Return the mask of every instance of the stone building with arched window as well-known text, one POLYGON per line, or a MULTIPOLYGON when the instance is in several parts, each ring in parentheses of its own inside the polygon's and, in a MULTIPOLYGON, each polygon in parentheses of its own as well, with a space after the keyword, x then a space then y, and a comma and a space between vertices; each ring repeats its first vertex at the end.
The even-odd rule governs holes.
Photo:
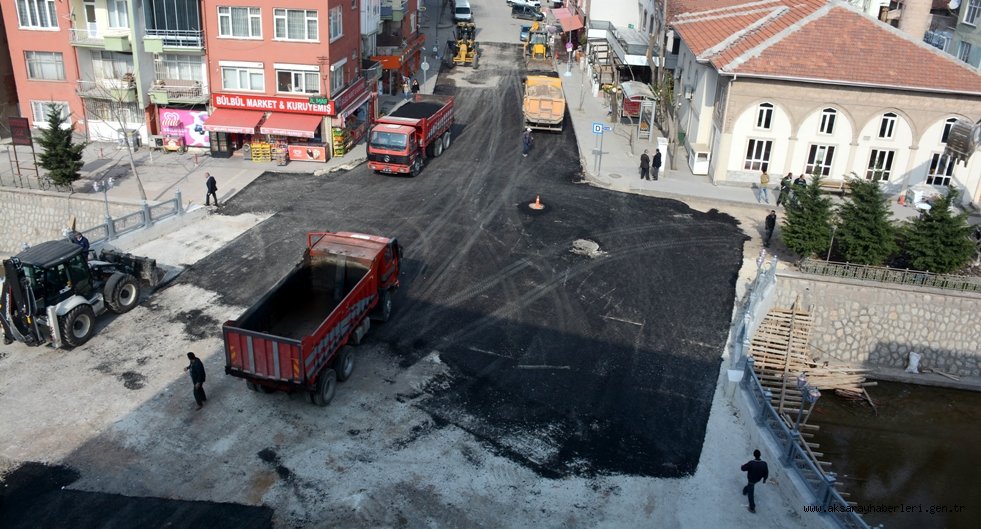
POLYGON ((837 180, 853 176, 882 182, 887 192, 896 194, 908 186, 923 184, 941 187, 953 185, 965 191, 964 201, 981 202, 981 156, 973 156, 967 164, 954 164, 943 155, 950 125, 955 119, 981 120, 981 75, 957 60, 839 2, 824 0, 769 0, 750 2, 717 0, 673 17, 672 26, 681 43, 675 75, 679 143, 685 147, 694 168, 696 156, 708 160, 707 171, 712 182, 757 182, 763 169, 773 176, 821 173, 825 178, 837 180))

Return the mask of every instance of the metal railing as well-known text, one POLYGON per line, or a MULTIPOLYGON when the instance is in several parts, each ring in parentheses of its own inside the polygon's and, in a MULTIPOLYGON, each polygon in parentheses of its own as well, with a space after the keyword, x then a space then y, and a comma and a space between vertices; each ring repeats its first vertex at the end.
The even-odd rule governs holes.
POLYGON ((75 28, 69 29, 70 41, 73 44, 103 46, 105 37, 129 37, 129 28, 110 28, 106 29, 98 28, 92 30, 83 28, 75 28))
POLYGON ((97 81, 88 81, 78 80, 76 83, 76 92, 80 97, 111 100, 123 103, 132 102, 136 102, 136 87, 135 82, 122 79, 102 79, 97 81))
POLYGON ((195 48, 203 48, 203 31, 197 30, 173 30, 146 28, 146 36, 161 39, 163 46, 168 47, 195 48))
POLYGON ((752 335, 758 323, 765 315, 765 302, 775 282, 778 259, 774 257, 768 261, 764 250, 760 255, 757 261, 757 274, 753 281, 747 288, 747 293, 742 303, 737 306, 731 329, 730 365, 735 367, 741 359, 747 356, 750 349, 752 335))
POLYGON ((183 214, 181 191, 177 190, 173 199, 150 205, 144 202, 140 210, 115 218, 107 215, 105 223, 87 229, 81 230, 92 244, 107 242, 129 233, 152 226, 156 222, 171 217, 183 214))
POLYGON ((830 277, 923 287, 972 292, 981 292, 981 277, 946 275, 920 271, 825 261, 811 258, 805 258, 799 263, 799 272, 830 277))
POLYGON ((162 79, 157 79, 149 90, 152 92, 164 92, 168 98, 174 99, 185 98, 197 98, 206 96, 205 90, 200 81, 186 80, 162 79))
POLYGON ((788 427, 771 403, 772 393, 762 386, 753 368, 753 358, 746 358, 742 382, 743 387, 749 395, 755 409, 757 425, 766 429, 774 439, 781 451, 783 464, 797 474, 818 503, 814 507, 824 516, 831 518, 837 526, 846 529, 871 529, 859 513, 850 508, 848 503, 835 488, 836 477, 834 473, 825 473, 812 459, 809 454, 803 447, 799 432, 788 427))

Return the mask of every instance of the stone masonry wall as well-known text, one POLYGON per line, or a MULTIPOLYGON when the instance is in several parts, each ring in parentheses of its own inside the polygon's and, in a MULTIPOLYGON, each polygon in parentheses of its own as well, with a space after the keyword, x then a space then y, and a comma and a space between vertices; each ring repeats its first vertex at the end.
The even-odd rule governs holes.
POLYGON ((959 376, 981 376, 981 294, 958 292, 821 277, 781 271, 777 278, 774 307, 790 307, 799 295, 803 309, 811 307, 814 323, 810 344, 841 360, 868 367, 905 368, 909 351, 922 353, 921 368, 934 368, 959 376))
MULTIPOLYGON (((85 230, 105 222, 105 205, 101 194, 86 195, 3 188, 0 192, 0 255, 7 256, 18 253, 25 242, 33 244, 62 237, 62 230, 69 225, 71 217, 75 216, 77 228, 85 230)), ((141 203, 121 201, 109 201, 110 214, 115 218, 141 210, 141 203)))

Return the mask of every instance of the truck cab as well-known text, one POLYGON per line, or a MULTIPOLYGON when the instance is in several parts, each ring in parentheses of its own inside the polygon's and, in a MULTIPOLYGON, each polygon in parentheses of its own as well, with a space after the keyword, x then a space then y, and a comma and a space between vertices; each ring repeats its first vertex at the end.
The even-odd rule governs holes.
POLYGON ((422 162, 418 147, 415 128, 408 125, 382 124, 375 127, 371 132, 369 138, 369 147, 371 151, 369 158, 369 167, 376 171, 392 174, 410 174, 422 167, 422 162))

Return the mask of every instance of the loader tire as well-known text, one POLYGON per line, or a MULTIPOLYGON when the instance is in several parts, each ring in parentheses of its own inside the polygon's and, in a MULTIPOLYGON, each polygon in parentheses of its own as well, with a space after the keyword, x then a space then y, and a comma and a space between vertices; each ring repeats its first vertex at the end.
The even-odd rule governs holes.
POLYGON ((343 382, 349 379, 352 373, 355 365, 354 354, 354 348, 349 345, 344 345, 338 352, 338 354, 334 364, 334 369, 336 372, 338 382, 343 382))
POLYGON ((130 311, 139 303, 141 292, 139 282, 131 275, 120 272, 115 272, 109 279, 106 284, 103 292, 105 301, 108 308, 113 312, 118 314, 122 314, 130 311))
POLYGON ((95 315, 91 306, 87 305, 79 305, 60 318, 59 320, 63 343, 71 347, 81 346, 89 340, 94 333, 95 327, 95 315))
POLYGON ((315 390, 312 394, 312 402, 317 405, 323 407, 328 405, 331 401, 336 393, 337 377, 336 372, 332 369, 325 369, 318 379, 315 390))

